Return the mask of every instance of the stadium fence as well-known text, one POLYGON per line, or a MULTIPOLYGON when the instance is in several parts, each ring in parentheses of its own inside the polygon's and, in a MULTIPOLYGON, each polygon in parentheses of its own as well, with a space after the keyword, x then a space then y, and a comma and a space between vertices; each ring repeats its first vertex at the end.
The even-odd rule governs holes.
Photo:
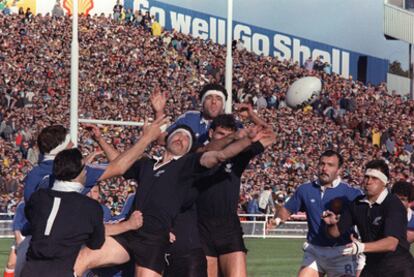
MULTIPOLYGON (((289 221, 282 225, 277 228, 272 227, 268 228, 268 220, 274 216, 272 215, 242 214, 239 214, 241 225, 244 233, 244 237, 249 238, 305 238, 307 231, 307 225, 306 221, 289 221)), ((14 237, 12 229, 13 214, 5 213, 0 213, 0 238, 12 238, 14 237)))

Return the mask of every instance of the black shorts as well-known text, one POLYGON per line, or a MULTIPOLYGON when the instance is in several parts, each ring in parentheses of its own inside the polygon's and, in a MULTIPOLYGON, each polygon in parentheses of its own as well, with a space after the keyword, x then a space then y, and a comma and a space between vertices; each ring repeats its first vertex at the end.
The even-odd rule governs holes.
POLYGON ((40 260, 38 261, 27 261, 24 266, 21 273, 20 277, 71 277, 75 276, 73 271, 74 263, 66 263, 56 262, 48 260, 44 261, 40 260))
POLYGON ((190 252, 184 255, 176 254, 167 255, 166 260, 167 264, 163 277, 207 277, 207 262, 203 249, 199 248, 197 249, 190 250, 190 252))
POLYGON ((169 239, 168 232, 162 232, 149 234, 142 231, 130 231, 113 237, 129 254, 131 258, 135 260, 136 265, 142 267, 150 269, 157 272, 161 275, 165 267, 165 253, 169 246, 169 239))
POLYGON ((217 257, 229 253, 241 251, 247 253, 243 238, 243 233, 238 215, 225 218, 199 218, 198 225, 202 247, 206 256, 217 257))

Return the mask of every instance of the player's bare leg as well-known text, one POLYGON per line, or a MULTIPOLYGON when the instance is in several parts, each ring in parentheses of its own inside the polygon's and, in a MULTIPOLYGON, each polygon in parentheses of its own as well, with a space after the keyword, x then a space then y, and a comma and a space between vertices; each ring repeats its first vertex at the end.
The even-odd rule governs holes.
POLYGON ((207 263, 207 267, 208 277, 217 277, 219 276, 218 265, 218 261, 217 257, 207 256, 206 255, 207 263))
POLYGON ((237 251, 239 252, 234 252, 227 254, 221 255, 219 258, 219 262, 221 271, 224 277, 246 277, 247 275, 246 256, 245 252, 241 251, 237 251))
POLYGON ((86 247, 81 250, 77 258, 75 263, 74 270, 77 276, 82 276, 85 271, 89 269, 106 266, 122 264, 127 262, 130 258, 128 253, 116 240, 111 237, 106 237, 105 242, 101 248, 97 250, 92 250, 86 247))
POLYGON ((14 276, 14 271, 16 263, 16 257, 15 246, 12 246, 10 250, 10 251, 8 259, 5 270, 4 271, 4 275, 5 277, 14 276))
POLYGON ((298 277, 323 277, 324 275, 324 274, 319 272, 312 268, 308 266, 309 267, 301 267, 298 274, 298 277))
POLYGON ((136 266, 135 269, 135 277, 161 277, 162 275, 158 273, 157 272, 150 269, 138 266, 136 266))

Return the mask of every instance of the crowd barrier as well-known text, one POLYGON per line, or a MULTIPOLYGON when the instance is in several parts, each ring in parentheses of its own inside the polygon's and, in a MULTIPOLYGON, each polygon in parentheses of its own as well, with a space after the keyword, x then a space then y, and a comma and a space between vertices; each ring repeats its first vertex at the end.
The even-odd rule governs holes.
MULTIPOLYGON (((306 238, 307 229, 307 225, 306 221, 289 221, 283 224, 276 228, 267 224, 269 220, 273 215, 242 214, 239 214, 241 225, 244 233, 244 237, 249 238, 306 238)), ((0 213, 0 238, 13 238, 12 223, 14 214, 10 214, 0 213)))

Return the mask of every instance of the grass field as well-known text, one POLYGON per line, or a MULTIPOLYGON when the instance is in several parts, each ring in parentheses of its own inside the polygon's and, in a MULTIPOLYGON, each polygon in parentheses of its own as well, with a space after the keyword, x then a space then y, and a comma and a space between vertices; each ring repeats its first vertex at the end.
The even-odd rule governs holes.
MULTIPOLYGON (((302 261, 302 249, 303 239, 245 239, 246 245, 249 250, 247 257, 247 269, 249 277, 287 277, 296 276, 296 274, 302 261)), ((0 272, 3 277, 3 271, 9 253, 10 247, 13 241, 10 239, 0 239, 0 272)), ((411 251, 414 255, 414 249, 412 246, 411 251)))
MULTIPOLYGON (((304 240, 300 239, 246 239, 246 245, 249 250, 247 259, 248 263, 248 277, 285 277, 296 276, 297 271, 302 260, 302 252, 301 248, 304 240)), ((4 268, 12 240, 8 239, 0 239, 0 271, 2 276, 4 268)))
MULTIPOLYGON (((246 245, 249 250, 248 255, 248 276, 255 277, 271 277, 278 276, 282 277, 295 276, 297 270, 302 258, 302 254, 301 247, 304 240, 288 239, 246 239, 246 245)), ((8 239, 0 239, 0 271, 2 276, 12 240, 8 239)))

